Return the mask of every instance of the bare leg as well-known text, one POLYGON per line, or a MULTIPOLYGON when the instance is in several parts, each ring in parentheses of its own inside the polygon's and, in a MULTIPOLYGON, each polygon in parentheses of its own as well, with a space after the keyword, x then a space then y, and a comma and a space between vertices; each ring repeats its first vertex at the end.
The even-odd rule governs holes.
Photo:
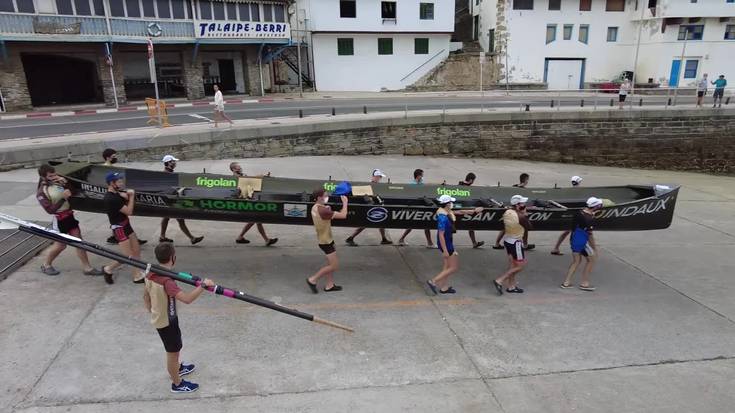
POLYGON ((44 265, 45 267, 51 266, 53 262, 58 256, 66 247, 66 245, 58 242, 54 242, 46 258, 44 265))
POLYGON ((237 239, 244 239, 245 234, 251 229, 254 224, 255 223, 247 223, 243 228, 237 239))
POLYGON ((308 281, 312 284, 316 284, 321 277, 326 277, 326 281, 325 288, 328 289, 332 288, 334 285, 333 273, 337 270, 339 265, 337 255, 335 251, 333 253, 326 255, 327 260, 328 264, 320 269, 315 274, 308 278, 308 281))
POLYGON ((410 229, 406 229, 399 239, 399 244, 403 244, 405 243, 405 239, 408 234, 413 230, 410 229))
POLYGON ((431 231, 428 229, 427 229, 424 231, 428 247, 433 247, 433 242, 431 236, 431 231))
POLYGON ((381 241, 391 241, 387 238, 386 231, 384 228, 380 228, 379 231, 380 234, 382 238, 381 237, 381 241))
POLYGON ((469 232, 468 230, 469 237, 474 247, 477 243, 475 235, 475 231, 471 230, 469 232))
POLYGON ((354 240, 354 238, 358 235, 363 231, 365 230, 364 226, 363 228, 358 228, 347 238, 354 240))
POLYGON ((557 254, 561 251, 559 251, 560 246, 562 243, 570 233, 570 232, 571 231, 567 230, 563 232, 562 232, 558 238, 556 243, 552 251, 550 252, 553 254, 557 254))
POLYGON ((440 288, 442 287, 437 283, 439 283, 447 276, 446 274, 450 272, 451 267, 450 260, 451 256, 449 257, 443 257, 443 267, 441 271, 434 277, 430 280, 433 284, 440 288))
POLYGON ((501 242, 505 234, 505 230, 501 230, 496 238, 495 245, 496 247, 500 247, 501 246, 501 242))
POLYGON ((190 240, 194 238, 194 237, 191 233, 186 225, 186 224, 184 219, 177 219, 177 221, 181 230, 190 240))
POLYGON ((563 283, 564 287, 565 286, 571 285, 572 279, 576 271, 578 266, 581 261, 581 255, 578 253, 573 253, 573 260, 569 268, 565 279, 563 283))
POLYGON ((503 285, 507 279, 508 281, 507 285, 509 289, 510 288, 515 287, 515 275, 521 271, 524 267, 525 263, 519 263, 511 260, 511 264, 509 269, 495 280, 498 283, 503 285))
POLYGON ((166 360, 167 370, 172 381, 172 383, 178 386, 181 382, 182 379, 179 376, 179 369, 180 365, 179 358, 179 352, 172 353, 166 352, 166 360))
POLYGON ((590 286, 590 274, 593 268, 596 258, 594 255, 590 257, 586 257, 587 262, 584 269, 582 274, 580 286, 586 287, 590 286))
POLYGON ((449 287, 448 282, 449 277, 457 271, 459 267, 459 260, 458 256, 453 254, 446 258, 446 268, 432 280, 441 290, 445 290, 449 287))
POLYGON ((267 243, 270 239, 267 235, 264 228, 263 224, 258 223, 257 225, 257 229, 264 241, 267 243))
MULTIPOLYGON (((78 257, 83 266, 84 271, 88 271, 94 269, 90 264, 86 251, 76 248, 75 249, 78 257)), ((69 231, 69 235, 82 239, 80 228, 75 228, 69 231)))
POLYGON ((233 124, 233 122, 229 116, 223 111, 222 114, 223 118, 229 122, 231 124, 233 124))
POLYGON ((161 226, 160 237, 158 238, 162 239, 166 238, 166 233, 169 221, 169 218, 163 218, 161 222, 161 226))

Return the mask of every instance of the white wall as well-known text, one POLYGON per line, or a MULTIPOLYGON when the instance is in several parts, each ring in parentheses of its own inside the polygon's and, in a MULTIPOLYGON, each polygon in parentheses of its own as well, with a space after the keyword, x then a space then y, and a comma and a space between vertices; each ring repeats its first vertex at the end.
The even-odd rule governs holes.
MULTIPOLYGON (((479 16, 478 39, 481 46, 484 50, 489 52, 489 40, 488 31, 491 29, 495 29, 497 24, 497 10, 496 1, 486 0, 477 6, 474 6, 476 0, 471 0, 473 7, 473 15, 479 16)), ((496 43, 496 51, 498 45, 496 43)))
POLYGON ((312 46, 314 54, 316 88, 321 91, 378 91, 382 88, 401 89, 413 83, 446 58, 449 50, 450 35, 383 34, 379 35, 367 34, 314 34, 312 46), (354 37, 354 56, 337 56, 337 37, 354 37), (393 55, 378 55, 377 37, 393 37, 393 55), (416 37, 429 38, 429 54, 414 55, 414 41, 416 37), (405 80, 400 80, 428 60, 429 62, 405 80), (443 50, 438 56, 434 56, 443 50))
POLYGON ((735 17, 735 3, 728 3, 724 0, 700 0, 696 3, 692 3, 688 0, 659 0, 657 8, 657 17, 735 17))
POLYGON ((310 20, 310 31, 356 31, 377 32, 394 31, 405 32, 426 31, 451 33, 454 29, 454 0, 396 0, 396 22, 383 22, 381 15, 381 0, 356 0, 356 18, 341 18, 339 0, 298 0, 298 8, 306 10, 306 18, 310 20), (419 2, 434 3, 434 20, 419 20, 419 2))

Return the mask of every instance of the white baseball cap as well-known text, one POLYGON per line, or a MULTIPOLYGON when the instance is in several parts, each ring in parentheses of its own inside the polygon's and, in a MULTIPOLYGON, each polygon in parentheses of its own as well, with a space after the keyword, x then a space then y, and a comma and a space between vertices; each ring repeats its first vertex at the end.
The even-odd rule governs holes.
POLYGON ((571 177, 570 181, 574 184, 578 184, 582 182, 583 180, 583 178, 575 175, 576 176, 571 177))
POLYGON ((180 160, 174 157, 174 156, 166 154, 162 159, 162 162, 165 163, 172 161, 178 161, 180 160))
POLYGON ((456 201, 456 198, 454 198, 450 196, 445 194, 446 195, 442 195, 436 199, 441 204, 445 204, 456 201))
POLYGON ((378 176, 382 177, 386 177, 388 176, 379 169, 374 169, 372 175, 374 177, 378 176))
POLYGON ((516 205, 520 203, 526 203, 528 200, 528 198, 521 195, 516 195, 512 196, 510 201, 511 205, 516 205))
POLYGON ((592 208, 603 205, 603 203, 602 199, 595 197, 590 197, 586 202, 587 207, 592 208))

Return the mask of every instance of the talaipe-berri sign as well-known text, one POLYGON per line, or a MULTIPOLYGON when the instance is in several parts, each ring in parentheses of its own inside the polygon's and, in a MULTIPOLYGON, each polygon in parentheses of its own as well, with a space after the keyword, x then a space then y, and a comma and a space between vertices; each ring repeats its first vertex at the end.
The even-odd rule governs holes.
POLYGON ((202 38, 212 38, 255 39, 270 38, 281 39, 289 39, 291 34, 289 24, 276 22, 255 22, 233 21, 198 21, 197 37, 202 38))

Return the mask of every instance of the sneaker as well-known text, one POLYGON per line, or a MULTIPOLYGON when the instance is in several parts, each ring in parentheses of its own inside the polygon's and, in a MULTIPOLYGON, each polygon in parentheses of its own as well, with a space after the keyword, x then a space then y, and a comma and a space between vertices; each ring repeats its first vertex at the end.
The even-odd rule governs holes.
POLYGON ((345 243, 349 246, 356 247, 358 246, 357 242, 356 244, 352 238, 347 238, 345 241, 345 243))
POLYGON ((535 249, 535 244, 527 244, 527 245, 522 248, 529 251, 535 249))
POLYGON ((51 265, 47 266, 42 264, 41 268, 41 272, 46 275, 51 276, 55 276, 60 274, 60 271, 59 271, 52 266, 51 265))
POLYGON ((133 283, 137 284, 141 284, 144 283, 145 277, 145 273, 139 271, 133 278, 133 283))
POLYGON ((343 289, 343 287, 335 284, 330 288, 324 288, 324 291, 327 292, 335 292, 342 291, 343 289))
POLYGON ((512 289, 506 289, 506 292, 509 293, 524 293, 524 290, 516 286, 512 289))
POLYGON ((91 268, 93 269, 83 271, 83 274, 89 276, 101 276, 105 275, 104 271, 95 268, 91 268))
POLYGON ((187 380, 182 380, 178 386, 172 383, 171 388, 171 393, 188 393, 193 392, 198 390, 199 386, 198 384, 186 381, 187 380))
POLYGON ((106 266, 105 268, 103 265, 102 270, 104 274, 104 279, 107 284, 114 284, 113 274, 111 272, 107 272, 106 266))
POLYGON ((159 237, 159 243, 166 242, 171 243, 175 242, 171 239, 166 237, 159 237))
POLYGON ((116 245, 118 244, 118 240, 116 239, 114 235, 107 238, 106 243, 112 245, 116 245))
POLYGON ((179 377, 182 377, 191 373, 195 370, 195 365, 193 364, 186 365, 182 363, 179 368, 179 377))
POLYGON ((493 284, 496 289, 498 295, 503 295, 503 285, 499 283, 495 280, 493 280, 493 284))
POLYGON ((456 291, 453 287, 449 286, 446 290, 439 290, 439 293, 444 294, 455 294, 456 292, 456 291))
POLYGON ((145 240, 139 239, 138 241, 139 245, 143 245, 147 243, 148 241, 149 240, 145 240))
POLYGON ((246 239, 242 238, 239 238, 235 240, 236 243, 241 244, 246 244, 250 243, 250 241, 246 239))
POLYGON ((472 246, 476 249, 482 247, 485 243, 484 241, 480 241, 476 243, 472 246))
POLYGON ((381 245, 391 245, 394 243, 390 240, 388 239, 384 239, 382 240, 381 241, 381 245))
POLYGON ((191 244, 193 245, 197 244, 203 240, 204 238, 204 236, 199 236, 191 239, 191 244))
POLYGON ((279 239, 277 238, 270 238, 266 243, 265 245, 267 246, 271 246, 277 243, 279 239))

